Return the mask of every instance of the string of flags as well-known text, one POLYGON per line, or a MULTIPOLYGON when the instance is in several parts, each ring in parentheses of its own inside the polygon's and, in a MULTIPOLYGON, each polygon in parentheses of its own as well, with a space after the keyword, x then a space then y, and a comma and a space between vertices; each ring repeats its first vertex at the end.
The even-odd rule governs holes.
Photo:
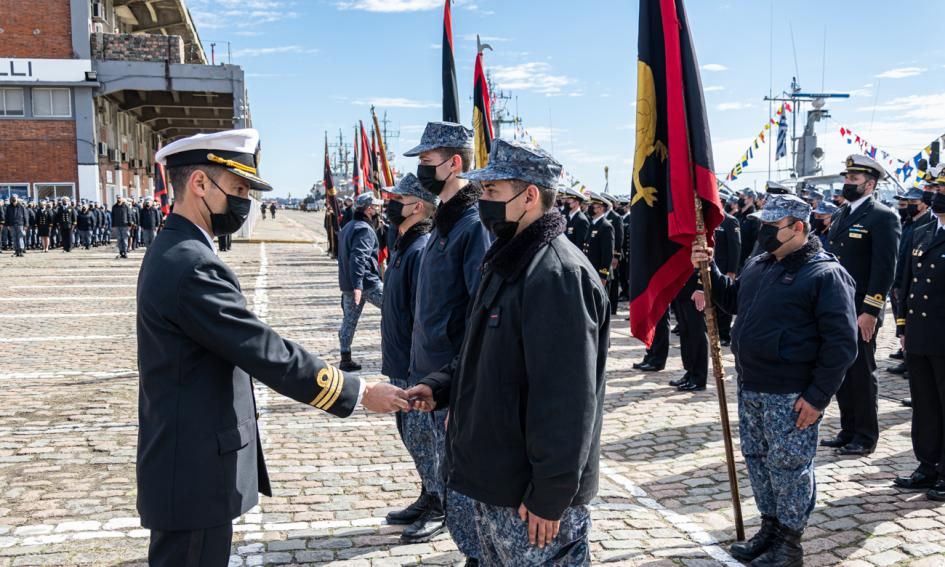
MULTIPOLYGON (((769 121, 765 123, 762 129, 727 176, 725 180, 732 181, 736 180, 748 166, 749 161, 755 157, 754 152, 767 142, 770 137, 770 129, 774 126, 778 126, 782 139, 786 137, 787 122, 786 117, 788 112, 794 112, 790 103, 785 102, 781 104, 777 110, 776 115, 780 118, 776 121, 774 117, 769 117, 769 121)), ((783 152, 779 145, 779 155, 786 153, 786 145, 783 152)))
POLYGON ((879 148, 855 132, 848 128, 840 126, 839 130, 840 136, 844 138, 847 144, 856 145, 860 150, 860 152, 876 160, 884 163, 888 170, 895 168, 895 172, 897 179, 904 181, 908 180, 914 172, 914 166, 908 162, 897 158, 888 152, 879 148))

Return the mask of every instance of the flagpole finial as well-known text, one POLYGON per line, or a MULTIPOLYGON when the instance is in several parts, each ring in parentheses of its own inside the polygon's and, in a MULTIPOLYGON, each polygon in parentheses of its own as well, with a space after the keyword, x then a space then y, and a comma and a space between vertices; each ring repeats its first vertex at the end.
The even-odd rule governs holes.
POLYGON ((482 53, 485 49, 489 49, 490 51, 494 51, 491 45, 481 43, 479 34, 477 34, 477 54, 482 54, 482 53))

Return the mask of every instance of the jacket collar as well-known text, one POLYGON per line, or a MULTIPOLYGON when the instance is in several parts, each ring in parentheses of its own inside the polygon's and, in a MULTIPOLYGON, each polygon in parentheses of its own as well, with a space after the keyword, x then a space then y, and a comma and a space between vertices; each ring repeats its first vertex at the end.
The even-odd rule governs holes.
POLYGON ((404 234, 399 236, 395 242, 394 247, 395 251, 400 252, 406 249, 421 236, 430 232, 433 226, 433 221, 429 219, 419 222, 408 229, 404 234))
POLYGON ((870 200, 860 205, 853 211, 851 203, 846 204, 839 214, 842 220, 837 226, 835 234, 839 233, 846 229, 861 218, 874 208, 875 202, 872 196, 862 198, 870 200))
POLYGON ((208 247, 213 252, 213 246, 208 242, 207 238, 200 228, 192 222, 179 214, 170 213, 165 221, 165 230, 170 230, 182 232, 190 239, 196 239, 208 247))
MULTIPOLYGON (((794 252, 783 258, 779 263, 787 272, 796 272, 809 262, 812 258, 823 251, 822 245, 820 239, 815 235, 810 235, 806 244, 794 252)), ((767 262, 776 261, 775 256, 767 252, 762 261, 767 262)))
POLYGON ((475 205, 482 193, 481 185, 475 182, 470 182, 448 201, 441 204, 437 210, 435 218, 435 225, 438 231, 441 236, 446 236, 469 208, 475 205))
POLYGON ((564 233, 566 225, 564 218, 556 209, 552 209, 511 239, 501 239, 496 241, 487 252, 482 262, 493 270, 496 274, 509 281, 514 281, 527 268, 538 251, 557 237, 564 233))

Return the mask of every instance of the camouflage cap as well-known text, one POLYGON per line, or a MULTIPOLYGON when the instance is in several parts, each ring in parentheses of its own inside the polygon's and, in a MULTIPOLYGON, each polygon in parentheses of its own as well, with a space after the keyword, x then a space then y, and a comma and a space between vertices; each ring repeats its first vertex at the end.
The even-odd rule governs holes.
POLYGON ((357 196, 355 200, 355 207, 358 209, 362 209, 372 205, 379 205, 383 204, 383 201, 375 197, 374 193, 367 191, 357 196))
POLYGON ((762 210, 749 216, 757 218, 766 223, 776 222, 786 217, 791 217, 801 220, 805 220, 809 219, 811 212, 811 206, 805 201, 794 195, 777 194, 773 194, 768 197, 762 210))
POLYGON ((816 189, 808 189, 808 198, 812 200, 824 200, 824 194, 816 189))
POLYGON ((895 199, 900 200, 921 200, 924 192, 920 189, 915 187, 911 187, 904 193, 896 196, 895 199))
POLYGON ((846 169, 840 174, 853 173, 869 173, 874 175, 881 179, 886 178, 886 172, 882 165, 868 156, 864 155, 855 154, 847 157, 845 163, 846 169))
POLYGON ((429 122, 426 126, 419 145, 404 153, 405 157, 416 157, 422 153, 440 148, 473 148, 473 141, 474 135, 473 131, 459 124, 448 122, 429 122))
POLYGON ((415 197, 435 205, 439 205, 439 198, 432 193, 424 189, 418 178, 412 173, 407 173, 394 187, 384 188, 384 192, 403 197, 415 197))
POLYGON ((518 180, 549 188, 556 187, 562 168, 561 164, 554 159, 550 154, 539 148, 515 141, 508 141, 500 138, 493 141, 488 164, 485 168, 471 171, 460 175, 460 178, 483 182, 503 180, 518 180))
POLYGON ((828 201, 822 201, 814 211, 815 214, 829 214, 831 215, 840 209, 836 205, 828 201))

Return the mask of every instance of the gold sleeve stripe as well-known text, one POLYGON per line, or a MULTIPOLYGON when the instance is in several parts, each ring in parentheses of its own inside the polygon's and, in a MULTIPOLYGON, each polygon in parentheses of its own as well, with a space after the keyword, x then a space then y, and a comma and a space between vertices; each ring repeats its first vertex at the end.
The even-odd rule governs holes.
POLYGON ((331 373, 330 366, 327 366, 320 370, 316 378, 317 385, 323 389, 321 391, 318 396, 309 404, 316 407, 327 398, 333 379, 333 374, 331 373))
POLYGON ((883 308, 886 302, 878 300, 873 297, 864 297, 864 303, 871 306, 879 308, 883 308))
POLYGON ((902 318, 904 319, 896 319, 896 324, 899 325, 905 325, 906 323, 906 319, 902 318))
POLYGON ((339 388, 339 383, 338 376, 333 367, 329 367, 329 371, 331 378, 331 386, 326 390, 325 395, 320 402, 315 405, 316 408, 324 410, 327 403, 339 388))
POLYGON ((341 371, 336 368, 332 367, 332 370, 336 376, 337 380, 336 381, 337 386, 334 391, 334 393, 328 401, 320 408, 326 411, 330 409, 341 395, 345 379, 341 371))

